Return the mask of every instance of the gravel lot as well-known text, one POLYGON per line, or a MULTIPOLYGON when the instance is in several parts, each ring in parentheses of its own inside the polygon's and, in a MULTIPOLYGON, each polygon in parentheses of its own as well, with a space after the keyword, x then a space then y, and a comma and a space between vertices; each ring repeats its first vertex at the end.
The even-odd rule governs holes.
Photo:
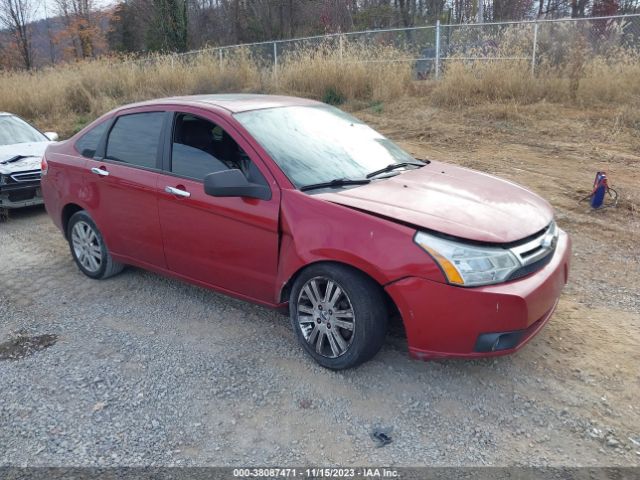
MULTIPOLYGON (((110 466, 115 465, 399 465, 640 465, 640 329, 637 236, 610 242, 611 256, 606 265, 622 266, 622 280, 611 267, 594 276, 592 255, 606 236, 574 215, 552 194, 561 225, 575 235, 574 279, 547 328, 518 354, 493 360, 418 362, 408 358, 404 339, 393 335, 372 362, 340 374, 317 367, 297 345, 286 316, 131 267, 108 281, 96 282, 85 278, 72 263, 67 244, 41 208, 22 211, 0 226, 0 344, 23 335, 57 335, 57 343, 20 359, 0 359, 0 465, 110 466), (369 436, 373 427, 391 428, 392 444, 377 449, 369 436)), ((629 227, 621 216, 621 229, 637 235, 637 218, 629 227)), ((491 171, 493 163, 477 166, 491 171)))

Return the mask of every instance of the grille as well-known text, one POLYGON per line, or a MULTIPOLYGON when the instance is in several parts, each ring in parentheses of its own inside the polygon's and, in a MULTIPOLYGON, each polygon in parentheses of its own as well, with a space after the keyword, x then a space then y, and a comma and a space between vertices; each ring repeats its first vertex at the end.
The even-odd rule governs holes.
POLYGON ((522 266, 522 267, 515 271, 510 275, 509 280, 520 278, 541 269, 551 261, 556 248, 559 232, 554 220, 544 231, 542 231, 539 235, 523 244, 511 248, 511 252, 517 256, 522 266))
POLYGON ((22 189, 17 191, 9 192, 8 197, 11 202, 18 202, 33 199, 37 194, 37 188, 28 188, 26 189, 22 189))
POLYGON ((552 260, 555 249, 549 252, 546 256, 535 262, 522 267, 515 271, 509 276, 507 280, 514 280, 525 276, 535 272, 539 270, 548 264, 552 260))
POLYGON ((37 170, 35 171, 23 172, 10 175, 10 176, 14 181, 19 183, 40 180, 41 176, 41 171, 37 170))

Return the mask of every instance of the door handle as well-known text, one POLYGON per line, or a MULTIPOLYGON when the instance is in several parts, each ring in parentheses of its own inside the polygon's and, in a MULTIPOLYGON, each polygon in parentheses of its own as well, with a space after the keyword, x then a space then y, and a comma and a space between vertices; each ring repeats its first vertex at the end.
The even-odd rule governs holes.
POLYGON ((93 167, 92 169, 91 167, 91 172, 100 176, 108 176, 109 174, 109 172, 103 169, 95 167, 93 167))
POLYGON ((165 192, 176 196, 186 198, 188 198, 192 195, 188 192, 174 187, 166 186, 165 188, 165 192))

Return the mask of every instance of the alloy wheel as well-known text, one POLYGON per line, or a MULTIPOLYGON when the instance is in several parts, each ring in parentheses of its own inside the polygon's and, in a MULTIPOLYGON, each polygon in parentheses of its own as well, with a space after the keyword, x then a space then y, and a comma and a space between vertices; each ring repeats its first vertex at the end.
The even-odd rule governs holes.
POLYGON ((328 358, 336 358, 346 353, 353 341, 355 328, 355 313, 348 295, 336 281, 326 277, 319 276, 309 279, 301 289, 297 302, 297 320, 304 338, 307 342, 318 354, 328 358))
POLYGON ((81 220, 75 223, 72 229, 72 244, 75 255, 78 261, 88 272, 93 273, 98 272, 102 264, 103 255, 102 248, 99 237, 93 228, 87 223, 81 220))

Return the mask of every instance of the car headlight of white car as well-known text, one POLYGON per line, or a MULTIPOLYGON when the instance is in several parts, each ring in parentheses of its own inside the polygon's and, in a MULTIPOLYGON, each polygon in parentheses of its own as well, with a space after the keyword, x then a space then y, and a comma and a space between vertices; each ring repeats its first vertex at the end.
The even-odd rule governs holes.
POLYGON ((522 266, 517 257, 508 249, 497 247, 489 247, 462 243, 457 241, 443 238, 424 232, 418 232, 414 238, 415 242, 428 253, 440 267, 449 283, 464 286, 475 286, 495 284, 507 280, 511 274, 522 266))

